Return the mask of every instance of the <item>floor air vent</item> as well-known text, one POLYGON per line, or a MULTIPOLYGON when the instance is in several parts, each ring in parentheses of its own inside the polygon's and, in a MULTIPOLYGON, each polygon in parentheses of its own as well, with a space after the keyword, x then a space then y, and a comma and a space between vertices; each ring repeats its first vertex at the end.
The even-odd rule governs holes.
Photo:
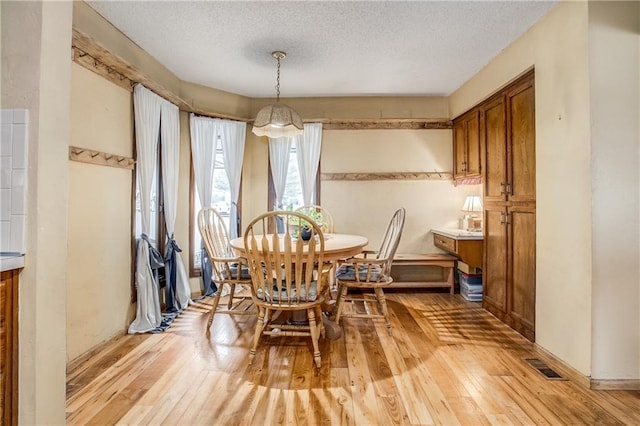
POLYGON ((545 377, 549 379, 563 380, 565 379, 555 371, 548 366, 542 361, 539 359, 534 358, 530 359, 525 359, 529 364, 542 373, 545 377))

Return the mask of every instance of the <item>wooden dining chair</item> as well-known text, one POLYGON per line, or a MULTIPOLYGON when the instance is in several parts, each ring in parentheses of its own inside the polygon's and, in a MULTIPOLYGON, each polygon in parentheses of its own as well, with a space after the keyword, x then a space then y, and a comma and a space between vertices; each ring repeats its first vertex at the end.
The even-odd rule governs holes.
MULTIPOLYGON (((335 233, 334 224, 334 219, 329 210, 319 205, 309 204, 298 208, 295 211, 306 215, 313 219, 321 226, 323 233, 328 234, 335 233)), ((335 277, 335 272, 339 261, 334 261, 329 264, 330 266, 326 272, 329 279, 329 283, 331 292, 335 293, 336 288, 335 277)))
POLYGON ((390 335, 391 333, 391 326, 383 288, 389 286, 393 281, 391 274, 391 265, 402 234, 405 218, 405 208, 399 208, 393 215, 387 227, 379 251, 363 251, 363 257, 356 257, 348 259, 336 270, 336 278, 338 289, 335 313, 335 321, 339 323, 341 317, 366 318, 384 318, 390 335), (347 301, 364 303, 364 313, 351 312, 343 313, 344 306, 347 301), (378 304, 378 311, 371 310, 367 300, 367 290, 373 290, 378 304), (348 295, 349 290, 353 289, 363 290, 359 296, 348 295))
POLYGON ((325 335, 321 309, 327 293, 327 277, 322 274, 325 265, 324 256, 324 235, 319 225, 314 222, 308 223, 311 232, 308 241, 293 236, 301 234, 301 229, 305 223, 305 216, 300 213, 288 211, 276 211, 263 214, 257 217, 248 225, 244 235, 245 254, 247 258, 252 279, 255 302, 258 307, 258 319, 249 356, 250 364, 255 356, 261 335, 289 337, 302 336, 311 336, 315 366, 320 368, 321 358, 319 347, 319 337, 325 335), (296 311, 304 313, 305 317, 298 321, 294 320, 284 321, 285 315, 275 315, 284 311, 294 315, 296 311), (284 225, 282 234, 268 234, 268 229, 275 229, 275 221, 282 221, 284 225))
POLYGON ((325 208, 321 206, 313 204, 309 204, 298 208, 295 211, 306 215, 310 217, 318 223, 321 227, 324 233, 334 233, 334 219, 331 213, 325 208))
POLYGON ((245 259, 236 255, 231 248, 226 224, 217 210, 211 207, 201 208, 198 214, 198 227, 208 256, 212 265, 212 280, 218 288, 213 296, 211 312, 205 332, 209 333, 211 325, 216 314, 220 313, 234 315, 255 315, 257 311, 254 305, 252 295, 251 277, 245 259), (225 284, 229 286, 228 301, 226 306, 219 306, 225 284), (240 295, 236 294, 236 286, 244 286, 249 293, 240 295))

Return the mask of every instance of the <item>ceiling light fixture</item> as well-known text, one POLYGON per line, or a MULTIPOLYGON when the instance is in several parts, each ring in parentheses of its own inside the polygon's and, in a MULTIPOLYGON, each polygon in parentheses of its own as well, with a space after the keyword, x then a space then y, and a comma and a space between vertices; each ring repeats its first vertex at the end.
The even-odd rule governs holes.
POLYGON ((276 102, 263 107, 257 114, 252 130, 257 136, 267 136, 270 138, 289 137, 302 134, 303 130, 303 123, 298 113, 288 106, 279 102, 280 90, 280 61, 286 57, 286 53, 282 51, 275 51, 271 54, 277 61, 276 102))

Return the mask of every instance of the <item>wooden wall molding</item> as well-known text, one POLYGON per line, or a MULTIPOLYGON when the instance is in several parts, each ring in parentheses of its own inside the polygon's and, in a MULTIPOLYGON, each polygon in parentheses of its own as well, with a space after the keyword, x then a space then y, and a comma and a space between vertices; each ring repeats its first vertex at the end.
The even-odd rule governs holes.
POLYGON ((79 147, 71 146, 69 148, 69 160, 91 164, 107 166, 133 170, 135 162, 134 158, 125 157, 79 147))
POLYGON ((369 181, 392 180, 453 180, 452 172, 435 172, 393 172, 371 173, 321 173, 321 179, 327 181, 345 180, 354 181, 369 181))
POLYGON ((404 129, 419 130, 442 129, 452 129, 452 124, 451 120, 445 119, 343 119, 339 120, 317 120, 323 123, 323 130, 382 130, 386 129, 393 130, 404 129))
POLYGON ((72 60, 82 66, 92 71, 115 84, 129 91, 133 91, 134 82, 125 75, 121 73, 114 68, 100 61, 100 60, 75 46, 72 46, 72 60))
MULTIPOLYGON (((222 118, 252 123, 255 119, 229 115, 195 108, 191 103, 183 99, 177 94, 161 85, 119 56, 114 54, 91 37, 76 28, 73 28, 72 41, 72 60, 85 68, 94 72, 126 90, 132 91, 136 83, 140 83, 158 95, 179 107, 183 111, 209 117, 222 118)), ((447 129, 452 129, 452 121, 444 118, 440 119, 411 118, 407 119, 391 119, 387 118, 365 119, 347 118, 343 119, 305 119, 304 122, 322 122, 324 130, 376 130, 387 129, 391 130, 406 129, 414 130, 447 129)))
POLYGON ((131 91, 136 83, 140 83, 153 92, 177 106, 180 110, 209 117, 230 119, 238 121, 249 121, 245 118, 217 113, 194 108, 191 104, 138 70, 130 64, 101 45, 92 38, 73 27, 72 44, 72 60, 82 66, 106 78, 119 86, 131 91))

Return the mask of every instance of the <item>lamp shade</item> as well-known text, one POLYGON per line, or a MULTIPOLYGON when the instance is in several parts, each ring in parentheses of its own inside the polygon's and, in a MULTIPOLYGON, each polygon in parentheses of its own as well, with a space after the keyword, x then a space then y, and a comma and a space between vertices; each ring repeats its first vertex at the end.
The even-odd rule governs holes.
POLYGON ((472 212, 479 212, 483 211, 482 199, 478 196, 467 196, 461 211, 472 212))
POLYGON ((267 136, 271 138, 289 137, 302 134, 303 130, 303 123, 298 113, 286 105, 278 102, 263 107, 257 114, 252 130, 257 136, 267 136))

